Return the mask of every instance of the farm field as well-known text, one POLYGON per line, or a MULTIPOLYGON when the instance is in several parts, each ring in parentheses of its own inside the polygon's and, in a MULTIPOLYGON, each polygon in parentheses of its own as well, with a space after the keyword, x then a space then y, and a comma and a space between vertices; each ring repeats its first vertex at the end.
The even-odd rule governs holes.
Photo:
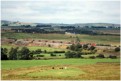
MULTIPOLYGON (((15 33, 9 32, 11 33, 7 32, 5 33, 1 33, 1 37, 4 38, 11 38, 11 36, 17 39, 24 39, 28 38, 35 39, 41 39, 56 40, 65 40, 70 41, 74 39, 74 38, 69 35, 61 34, 42 34, 34 33, 36 34, 28 33, 15 33)), ((83 42, 90 43, 88 42, 95 43, 99 43, 108 44, 119 45, 120 41, 120 36, 105 35, 91 35, 81 34, 76 35, 78 36, 81 42, 83 42)))
POLYGON ((1 61, 2 68, 1 66, 2 72, 2 77, 0 77, 4 80, 7 79, 14 80, 18 80, 22 79, 27 80, 61 80, 75 80, 73 79, 80 80, 114 80, 119 80, 120 78, 120 59, 57 59, 55 60, 17 60, 1 61))

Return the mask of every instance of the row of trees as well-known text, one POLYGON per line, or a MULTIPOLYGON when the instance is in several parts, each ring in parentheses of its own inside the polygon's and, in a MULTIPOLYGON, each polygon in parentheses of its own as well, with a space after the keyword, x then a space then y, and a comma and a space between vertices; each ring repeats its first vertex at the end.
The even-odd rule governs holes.
POLYGON ((1 60, 8 60, 6 59, 13 60, 27 60, 32 59, 33 55, 31 54, 29 49, 27 47, 23 47, 21 50, 17 50, 20 48, 17 47, 15 48, 11 48, 9 52, 8 51, 6 48, 1 48, 1 60))
POLYGON ((82 58, 81 54, 82 55, 83 54, 82 51, 83 49, 88 50, 94 50, 96 48, 94 46, 88 47, 88 45, 87 44, 83 45, 82 45, 78 43, 79 41, 78 37, 75 39, 77 39, 76 44, 72 44, 69 48, 68 46, 68 49, 72 50, 65 53, 66 58, 82 58))
POLYGON ((27 47, 22 47, 24 48, 19 49, 19 47, 15 47, 17 48, 11 48, 9 52, 7 48, 1 48, 1 60, 25 60, 34 59, 33 56, 35 54, 40 54, 40 55, 37 55, 37 57, 43 57, 43 54, 42 56, 41 53, 50 53, 51 56, 56 56, 56 55, 58 53, 65 53, 65 51, 58 51, 48 52, 45 50, 42 51, 41 49, 34 50, 30 51, 27 47), (55 53, 56 53, 55 55, 54 52, 55 53))
POLYGON ((69 47, 67 48, 73 51, 81 51, 82 49, 89 50, 93 51, 95 48, 94 46, 90 46, 89 48, 88 44, 80 45, 82 44, 76 43, 78 44, 73 44, 69 47))

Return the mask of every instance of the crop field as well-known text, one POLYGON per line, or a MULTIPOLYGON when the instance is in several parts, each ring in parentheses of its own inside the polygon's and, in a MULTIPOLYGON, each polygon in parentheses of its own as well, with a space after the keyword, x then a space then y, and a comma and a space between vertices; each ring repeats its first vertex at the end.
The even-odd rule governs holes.
MULTIPOLYGON (((5 33, 1 33, 1 37, 4 38, 4 37, 9 38, 12 36, 13 37, 19 39, 29 38, 36 39, 41 39, 56 40, 71 40, 69 41, 76 39, 70 36, 71 35, 59 34, 44 34, 34 33, 36 34, 28 33, 13 33, 9 32, 11 33, 7 32, 5 33)), ((81 34, 76 35, 78 36, 81 42, 87 42, 96 43, 111 44, 115 44, 116 45, 120 43, 120 36, 105 35, 91 35, 81 34)))
POLYGON ((2 72, 1 70, 2 76, 0 77, 4 80, 8 79, 11 80, 22 80, 20 79, 27 80, 75 80, 73 79, 80 80, 119 80, 120 78, 120 59, 58 59, 54 60, 17 60, 1 61, 2 68, 1 66, 2 72))

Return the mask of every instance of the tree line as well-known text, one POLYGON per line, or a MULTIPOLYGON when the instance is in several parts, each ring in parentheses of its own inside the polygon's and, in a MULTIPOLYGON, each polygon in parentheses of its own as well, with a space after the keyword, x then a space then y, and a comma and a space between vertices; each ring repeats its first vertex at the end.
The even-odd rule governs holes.
POLYGON ((8 49, 6 48, 1 48, 1 60, 28 60, 32 59, 32 54, 31 54, 29 49, 27 47, 23 47, 20 51, 19 48, 19 47, 14 48, 12 47, 8 53, 8 49))

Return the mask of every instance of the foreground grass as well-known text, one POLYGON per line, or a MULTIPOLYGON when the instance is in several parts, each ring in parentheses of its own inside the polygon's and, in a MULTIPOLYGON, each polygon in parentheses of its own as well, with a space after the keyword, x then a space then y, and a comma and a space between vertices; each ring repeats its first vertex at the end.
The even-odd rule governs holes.
POLYGON ((11 69, 20 68, 27 67, 40 66, 55 65, 81 65, 92 64, 96 64, 98 62, 120 62, 120 59, 58 59, 54 60, 15 60, 1 61, 1 66, 2 64, 1 68, 4 69, 11 69))
POLYGON ((2 77, 1 75, 2 80, 120 80, 120 66, 119 59, 59 59, 57 60, 29 60, 9 61, 1 61, 2 65, 2 71, 1 69, 2 77), (67 67, 66 69, 64 68, 67 67), (107 63, 104 63, 105 62, 107 63))

